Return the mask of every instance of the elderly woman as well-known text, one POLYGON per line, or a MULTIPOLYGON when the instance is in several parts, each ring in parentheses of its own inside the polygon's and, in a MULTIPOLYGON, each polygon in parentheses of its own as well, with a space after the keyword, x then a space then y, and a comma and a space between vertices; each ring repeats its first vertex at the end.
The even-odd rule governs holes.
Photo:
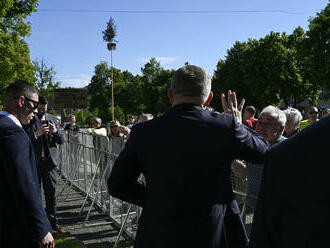
POLYGON ((102 126, 102 122, 101 118, 97 117, 93 117, 91 121, 91 124, 92 128, 89 128, 88 131, 89 134, 104 136, 107 136, 107 132, 105 128, 103 127, 102 126))
POLYGON ((130 129, 128 127, 124 126, 121 125, 119 121, 115 120, 114 120, 110 122, 110 129, 109 136, 116 137, 120 137, 124 136, 128 137, 130 133, 130 129))
POLYGON ((285 131, 283 135, 288 138, 289 137, 291 137, 300 131, 299 126, 300 123, 302 119, 302 116, 299 110, 298 110, 294 108, 290 107, 285 110, 284 110, 287 120, 285 127, 285 131))
POLYGON ((110 150, 112 154, 116 154, 118 155, 120 153, 124 146, 127 138, 128 138, 130 133, 130 129, 128 127, 124 126, 121 125, 119 121, 114 120, 110 122, 110 129, 109 133, 110 141, 110 150))
POLYGON ((138 122, 141 123, 146 121, 151 120, 153 119, 153 115, 149 113, 143 113, 139 115, 139 119, 138 122))

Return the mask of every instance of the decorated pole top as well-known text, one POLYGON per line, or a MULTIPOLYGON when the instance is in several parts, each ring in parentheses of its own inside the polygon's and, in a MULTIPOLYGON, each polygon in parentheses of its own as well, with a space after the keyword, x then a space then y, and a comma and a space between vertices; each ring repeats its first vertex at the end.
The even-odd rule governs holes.
POLYGON ((103 34, 103 39, 106 43, 107 41, 107 47, 109 51, 115 50, 116 48, 116 44, 117 40, 115 38, 117 35, 117 27, 113 18, 111 16, 109 20, 107 23, 107 28, 102 32, 103 34))

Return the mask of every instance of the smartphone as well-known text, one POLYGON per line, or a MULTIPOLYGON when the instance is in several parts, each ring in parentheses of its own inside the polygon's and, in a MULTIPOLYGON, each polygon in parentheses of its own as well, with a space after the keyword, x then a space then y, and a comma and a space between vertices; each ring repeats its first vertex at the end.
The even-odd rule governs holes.
POLYGON ((48 128, 49 124, 49 121, 47 120, 43 120, 42 123, 43 126, 47 126, 48 128))

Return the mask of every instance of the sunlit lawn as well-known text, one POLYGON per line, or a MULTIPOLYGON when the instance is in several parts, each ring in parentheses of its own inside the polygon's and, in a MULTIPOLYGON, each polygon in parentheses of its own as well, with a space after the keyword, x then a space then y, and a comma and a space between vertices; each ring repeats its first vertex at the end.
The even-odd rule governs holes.
POLYGON ((80 243, 71 237, 61 235, 57 233, 54 233, 55 243, 55 247, 58 248, 81 248, 80 243))

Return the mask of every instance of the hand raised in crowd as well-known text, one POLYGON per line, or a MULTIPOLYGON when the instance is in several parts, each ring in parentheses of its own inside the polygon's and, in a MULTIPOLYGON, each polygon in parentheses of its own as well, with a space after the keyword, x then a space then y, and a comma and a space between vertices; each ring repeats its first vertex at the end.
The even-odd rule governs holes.
POLYGON ((120 132, 124 134, 124 135, 129 136, 130 135, 130 131, 131 131, 128 127, 124 126, 118 126, 119 133, 120 132))
POLYGON ((55 248, 54 239, 51 233, 49 231, 46 236, 39 242, 39 248, 54 248, 54 246, 55 248))
POLYGON ((242 113, 245 100, 244 98, 242 99, 239 105, 237 105, 237 100, 236 93, 231 91, 232 90, 228 90, 227 97, 227 101, 224 94, 221 94, 221 96, 222 106, 225 113, 231 113, 235 115, 237 119, 237 122, 242 123, 242 113))
POLYGON ((54 121, 49 121, 49 131, 52 133, 57 133, 57 129, 55 124, 54 121))
POLYGON ((35 135, 38 137, 39 137, 49 132, 49 127, 46 125, 41 125, 40 128, 39 128, 35 131, 35 135))

